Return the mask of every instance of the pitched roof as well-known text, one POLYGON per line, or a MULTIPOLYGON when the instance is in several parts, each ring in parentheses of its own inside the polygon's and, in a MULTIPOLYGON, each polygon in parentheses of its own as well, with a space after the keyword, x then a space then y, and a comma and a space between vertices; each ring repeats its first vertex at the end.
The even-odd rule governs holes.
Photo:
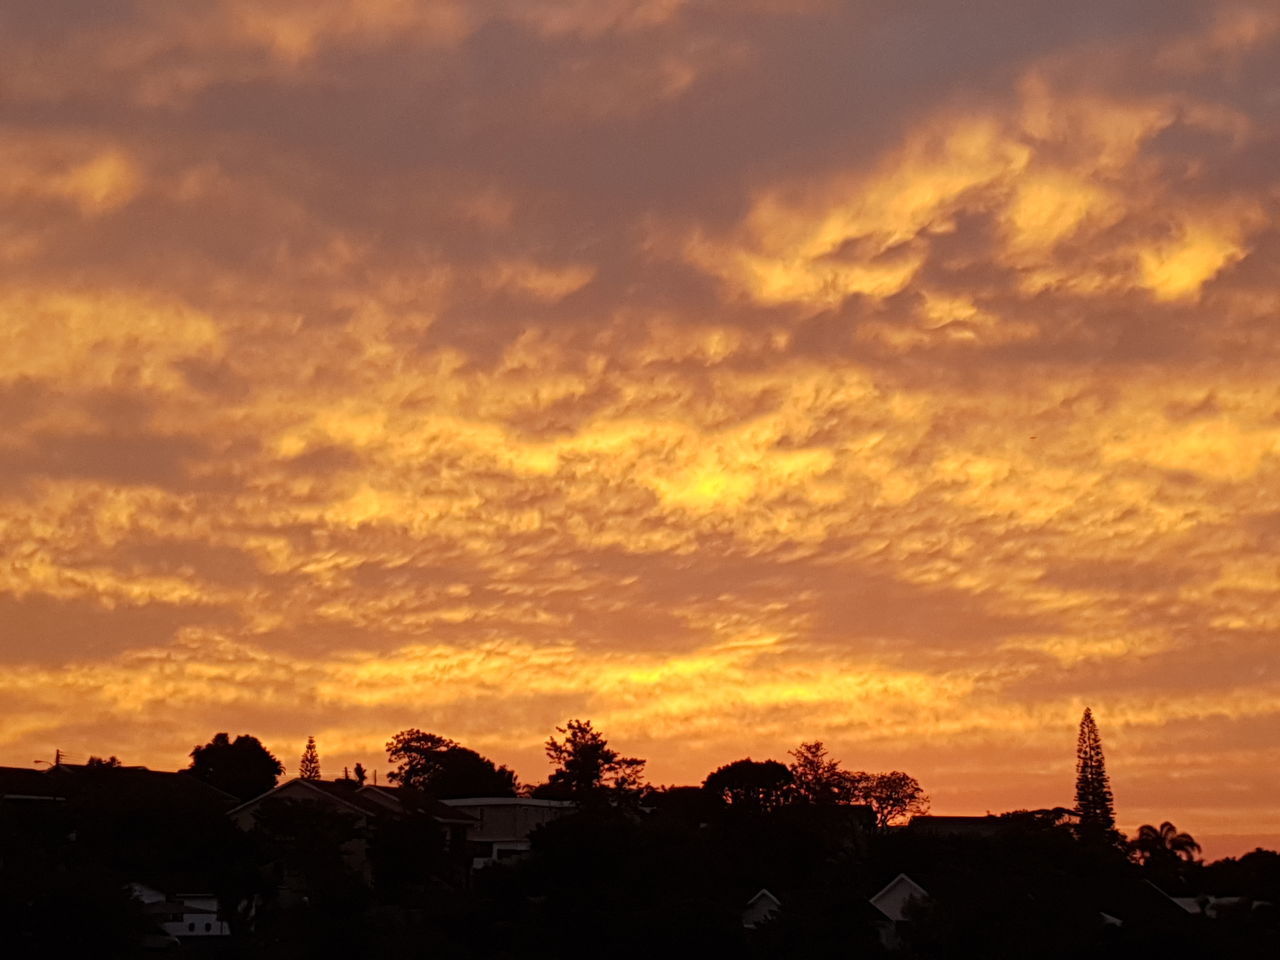
POLYGON ((57 781, 52 779, 43 771, 28 768, 12 767, 0 767, 0 799, 9 800, 24 800, 28 799, 53 800, 65 799, 66 792, 57 781))
POLYGON ((524 797, 473 797, 469 798, 448 798, 439 802, 449 807, 482 807, 521 806, 529 808, 562 809, 574 808, 578 805, 574 801, 524 797))
POLYGON ((918 815, 912 817, 906 828, 912 832, 932 835, 991 836, 1002 830, 1007 824, 995 815, 975 816, 946 816, 918 815))
POLYGON ((57 785, 55 789, 67 796, 108 797, 138 801, 168 803, 190 803, 225 811, 236 804, 235 797, 185 771, 159 771, 140 766, 96 767, 81 765, 61 764, 39 774, 57 785))
POLYGON ((1190 916, 1183 906, 1149 881, 1141 878, 1125 877, 1103 881, 1095 891, 1098 910, 1128 924, 1156 924, 1164 926, 1187 922, 1190 916))
POLYGON ((904 892, 906 897, 922 900, 929 899, 930 895, 928 891, 905 873, 900 873, 884 887, 867 901, 890 920, 897 922, 903 919, 901 913, 893 906, 891 894, 896 891, 904 892))
POLYGON ((777 906, 781 906, 781 901, 770 891, 766 888, 762 888, 752 897, 748 900, 746 905, 749 907, 754 904, 759 900, 766 899, 770 901, 777 906))
POLYGON ((375 798, 372 802, 384 802, 387 798, 398 804, 404 809, 428 814, 439 822, 463 825, 477 823, 478 819, 441 801, 429 797, 419 791, 407 788, 376 785, 365 785, 357 793, 366 793, 375 798))
POLYGON ((199 914, 212 915, 217 915, 218 911, 184 903, 176 900, 167 900, 165 901, 154 901, 143 904, 142 911, 148 914, 177 915, 195 915, 199 914))
POLYGON ((265 793, 233 808, 227 813, 234 814, 251 807, 287 788, 302 788, 311 791, 364 816, 379 817, 388 815, 403 816, 411 812, 425 813, 439 822, 462 825, 476 823, 477 819, 461 811, 450 808, 415 791, 408 791, 399 788, 368 785, 358 786, 354 781, 293 778, 265 793))

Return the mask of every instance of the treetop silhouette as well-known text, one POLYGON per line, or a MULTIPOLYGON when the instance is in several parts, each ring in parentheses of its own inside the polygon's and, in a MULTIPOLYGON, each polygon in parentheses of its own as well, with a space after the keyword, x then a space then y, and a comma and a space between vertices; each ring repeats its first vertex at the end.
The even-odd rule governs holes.
POLYGON ((190 754, 191 762, 189 769, 192 775, 242 800, 249 800, 273 788, 284 771, 284 767, 277 758, 268 751, 256 737, 244 734, 237 736, 233 742, 226 732, 218 732, 206 745, 194 747, 190 754))
POLYGON ((574 719, 555 729, 563 736, 560 740, 553 736, 545 742, 547 758, 556 766, 546 784, 536 790, 535 795, 587 801, 610 795, 621 798, 637 796, 643 785, 644 759, 624 757, 608 746, 607 741, 600 732, 593 729, 591 722, 574 719))
POLYGON ((831 759, 822 741, 802 742, 796 749, 788 752, 793 759, 789 767, 797 799, 816 805, 825 805, 852 802, 852 785, 850 773, 842 768, 838 760, 831 759))
POLYGON ((1188 833, 1179 831, 1172 822, 1164 821, 1158 827, 1148 824, 1140 826, 1134 839, 1130 843, 1130 847, 1136 859, 1143 864, 1187 862, 1193 862, 1201 852, 1201 845, 1188 833))
POLYGON ((1075 806, 1080 816, 1080 827, 1083 834, 1101 836, 1115 831, 1114 801, 1106 769, 1100 734, 1090 708, 1086 707, 1080 720, 1077 750, 1075 806))
POLYGON ((786 766, 775 760, 756 761, 746 758, 719 767, 707 776, 702 788, 732 809, 752 813, 768 813, 788 803, 793 795, 793 776, 786 766))
POLYGON ((299 778, 306 780, 321 780, 321 769, 314 736, 308 736, 306 744, 299 765, 299 778))
MULTIPOLYGON (((469 797, 515 797, 517 783, 515 773, 505 766, 495 765, 492 761, 446 737, 413 728, 396 734, 386 745, 389 760, 397 765, 388 775, 388 780, 399 785, 419 790, 438 799, 469 797)), ((365 769, 357 763, 355 771, 357 780, 364 783, 365 769)))

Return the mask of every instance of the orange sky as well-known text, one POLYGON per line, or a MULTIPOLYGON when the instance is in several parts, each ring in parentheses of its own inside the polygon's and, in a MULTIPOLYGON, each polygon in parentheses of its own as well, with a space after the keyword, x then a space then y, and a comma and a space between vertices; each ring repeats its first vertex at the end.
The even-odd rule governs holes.
POLYGON ((720 763, 821 738, 851 768, 909 770, 947 814, 1070 803, 1076 723, 1086 703, 1098 714, 1123 826, 1170 818, 1221 854, 1280 839, 1280 684, 1276 653, 1280 479, 1280 11, 1273 2, 740 0, 130 0, 8 0, 0 20, 0 762, 22 765, 60 749, 173 769, 216 730, 256 733, 292 767, 310 733, 330 774, 357 759, 374 768, 391 733, 413 725, 451 736, 540 780, 542 740, 567 717, 588 717, 659 782, 695 782, 720 763))

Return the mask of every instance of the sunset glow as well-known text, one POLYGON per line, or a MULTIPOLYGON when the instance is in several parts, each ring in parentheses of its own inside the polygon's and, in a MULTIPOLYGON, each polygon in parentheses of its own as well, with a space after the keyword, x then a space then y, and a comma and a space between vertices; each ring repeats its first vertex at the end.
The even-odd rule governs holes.
POLYGON ((217 730, 254 733, 292 768, 311 733, 326 769, 385 766, 383 743, 413 726, 457 739, 536 782, 547 774, 541 743, 569 717, 588 718, 659 783, 696 783, 718 765, 820 739, 851 768, 910 770, 945 814, 1070 804, 1079 714, 1091 704, 1104 737, 1121 827, 1173 819, 1216 856, 1280 841, 1280 229, 1280 9, 1269 0, 921 3, 743 0, 208 0, 200 4, 11 0, 0 9, 0 413, 0 762, 23 766, 58 749, 175 770, 217 730))

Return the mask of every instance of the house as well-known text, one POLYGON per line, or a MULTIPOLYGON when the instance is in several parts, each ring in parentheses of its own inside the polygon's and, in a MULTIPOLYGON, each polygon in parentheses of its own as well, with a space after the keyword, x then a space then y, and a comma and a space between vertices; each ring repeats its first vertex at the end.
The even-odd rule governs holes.
POLYGON ((938 837, 945 836, 990 838, 1008 827, 1008 821, 990 814, 983 816, 950 816, 916 815, 911 818, 905 829, 912 833, 927 836, 938 837))
MULTIPOLYGON (((441 829, 444 853, 459 856, 465 851, 468 831, 476 824, 474 818, 414 791, 401 787, 362 785, 353 780, 315 780, 295 778, 229 810, 226 815, 242 830, 249 831, 258 826, 261 814, 273 804, 303 803, 348 818, 354 834, 342 844, 341 852, 346 865, 367 884, 374 881, 374 868, 370 853, 370 840, 379 826, 395 821, 406 821, 424 816, 441 829)), ((282 877, 282 887, 286 900, 306 895, 294 880, 282 877)))
POLYGON ((143 766, 93 766, 63 763, 36 774, 47 779, 55 793, 70 800, 80 800, 97 808, 110 807, 114 809, 184 811, 194 814, 220 814, 236 804, 237 798, 184 771, 156 771, 143 766))
POLYGON ((230 937, 230 925, 221 917, 216 896, 211 893, 192 893, 168 895, 153 887, 136 882, 129 885, 133 896, 143 904, 143 911, 166 935, 181 940, 189 938, 230 937))
POLYGON ((900 873, 868 901, 881 917, 875 923, 880 940, 885 949, 893 950, 901 947, 904 925, 909 923, 909 909, 912 904, 930 900, 930 895, 920 884, 904 873, 900 873))
POLYGON ((1255 900, 1246 896, 1224 896, 1203 895, 1196 897, 1171 897, 1174 903, 1191 915, 1217 919, 1227 916, 1238 916, 1250 913, 1255 910, 1263 910, 1271 908, 1272 904, 1266 901, 1255 900))
POLYGON ((523 797, 484 797, 442 800, 443 805, 464 815, 471 821, 467 834, 472 856, 472 868, 476 869, 527 853, 531 848, 531 836, 534 830, 546 823, 572 812, 576 807, 572 801, 542 799, 523 797))
MULTIPOLYGON (((432 799, 418 791, 407 788, 381 785, 367 785, 356 790, 357 796, 378 804, 389 813, 396 816, 406 816, 417 814, 428 816, 444 830, 444 851, 461 850, 477 826, 477 818, 465 810, 458 809, 451 803, 432 799)), ((346 781, 333 781, 341 785, 346 781)))
POLYGON ((741 914, 743 927, 753 929, 774 916, 782 906, 780 900, 766 888, 763 888, 748 901, 741 914))
POLYGON ((47 772, 28 768, 0 767, 0 803, 6 808, 53 802, 66 801, 66 791, 58 781, 49 777, 47 772))
POLYGON ((473 825, 474 819, 465 813, 454 809, 414 791, 399 787, 360 785, 354 780, 313 780, 294 778, 261 795, 232 808, 227 815, 243 829, 252 829, 256 823, 256 813, 267 800, 295 800, 321 803, 333 809, 349 812, 363 821, 388 815, 401 817, 422 813, 449 829, 446 833, 462 842, 468 827, 473 825))

